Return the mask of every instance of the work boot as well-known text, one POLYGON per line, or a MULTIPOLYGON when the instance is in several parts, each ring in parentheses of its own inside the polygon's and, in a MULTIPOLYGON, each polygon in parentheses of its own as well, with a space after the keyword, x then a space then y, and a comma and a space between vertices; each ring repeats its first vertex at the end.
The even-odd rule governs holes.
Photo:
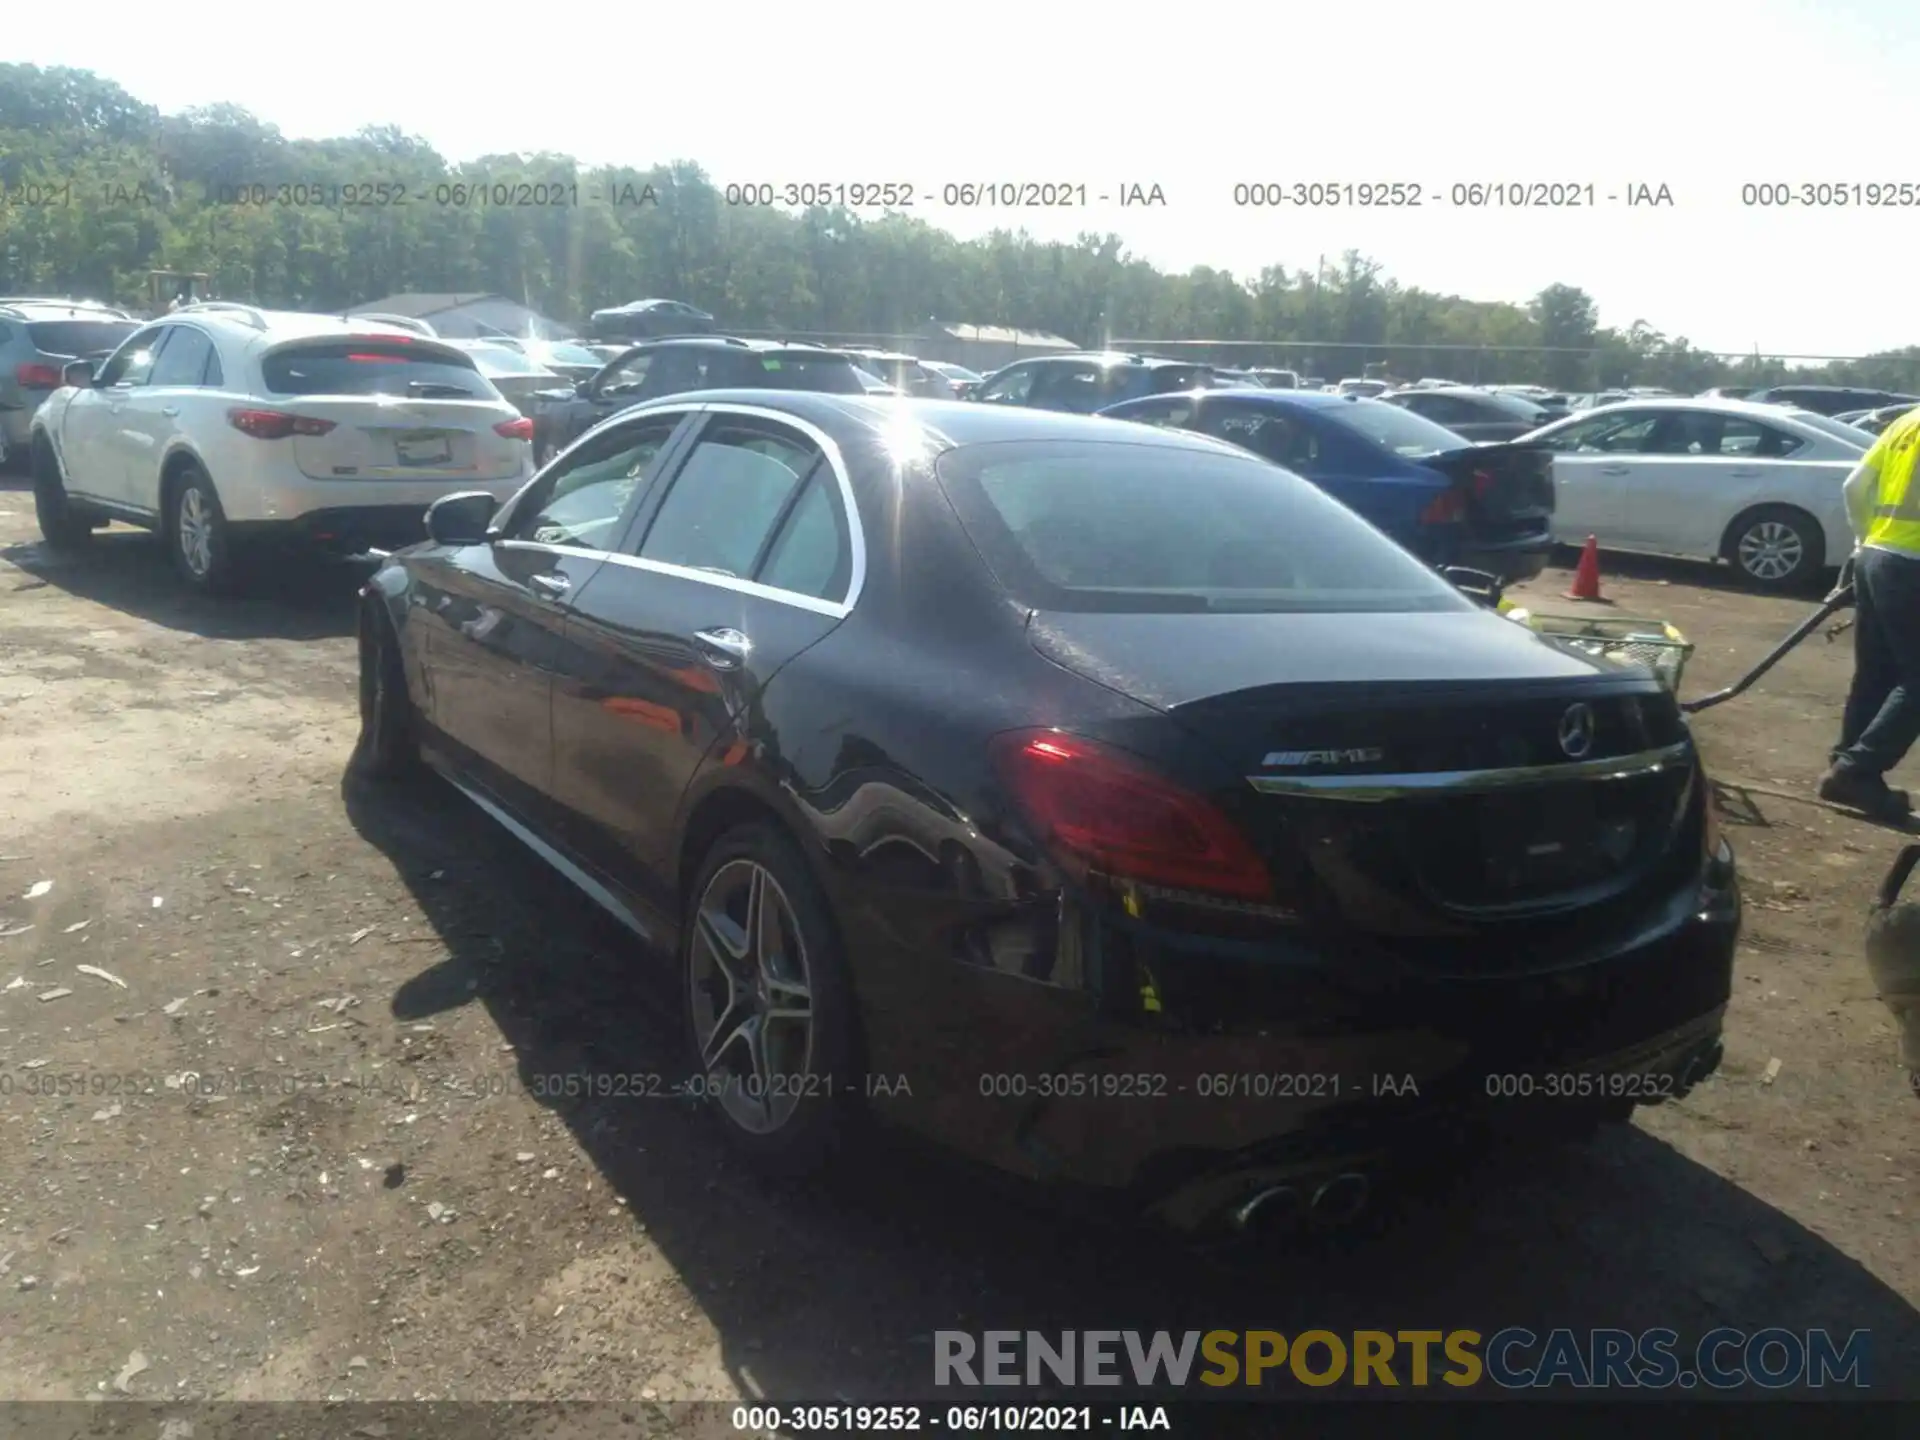
POLYGON ((1871 818, 1892 822, 1903 822, 1911 816, 1912 808, 1908 792, 1889 788, 1882 777, 1870 774, 1844 763, 1834 765, 1819 784, 1818 795, 1823 801, 1859 811, 1871 818))

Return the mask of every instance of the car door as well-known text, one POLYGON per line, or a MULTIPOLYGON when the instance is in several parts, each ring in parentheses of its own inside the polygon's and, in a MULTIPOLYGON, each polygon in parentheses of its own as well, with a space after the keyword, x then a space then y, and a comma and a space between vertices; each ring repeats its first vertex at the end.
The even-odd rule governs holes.
POLYGON ((182 432, 183 414, 208 384, 209 369, 218 370, 213 340, 199 327, 184 323, 169 324, 146 383, 130 390, 121 415, 120 433, 124 439, 125 499, 132 505, 158 512, 161 468, 170 448, 182 432))
POLYGON ((413 604, 430 612, 422 628, 432 724, 450 741, 456 763, 524 815, 544 821, 552 819, 552 679, 565 662, 563 628, 570 604, 595 575, 629 519, 683 417, 671 414, 608 430, 549 467, 509 505, 488 543, 460 547, 418 563, 413 604))
POLYGON ((1643 480, 1638 468, 1643 460, 1642 449, 1650 439, 1662 412, 1627 408, 1583 418, 1547 433, 1540 442, 1552 450, 1555 488, 1554 537, 1564 544, 1580 544, 1590 534, 1607 547, 1638 548, 1644 527, 1632 515, 1633 495, 1643 480))
POLYGON ((154 325, 136 332, 104 363, 92 387, 78 391, 63 418, 60 430, 60 452, 70 494, 104 500, 122 509, 130 504, 127 456, 130 448, 122 431, 131 395, 147 382, 165 338, 166 326, 154 325))
POLYGON ((827 635, 851 611, 864 573, 864 545, 844 460, 825 434, 794 419, 750 406, 711 406, 654 487, 625 546, 576 598, 568 619, 569 672, 557 683, 554 702, 556 791, 565 808, 572 847, 652 908, 670 915, 674 908, 676 820, 683 795, 707 756, 739 756, 747 744, 779 744, 757 722, 763 688, 788 661, 827 635))
POLYGON ((1746 416, 1701 412, 1670 412, 1654 432, 1644 466, 1651 479, 1641 492, 1641 508, 1666 544, 1660 547, 1693 556, 1717 558, 1734 517, 1760 504, 1785 503, 1810 511, 1827 531, 1848 534, 1840 486, 1848 467, 1844 462, 1807 461, 1798 457, 1810 448, 1800 437, 1746 416))

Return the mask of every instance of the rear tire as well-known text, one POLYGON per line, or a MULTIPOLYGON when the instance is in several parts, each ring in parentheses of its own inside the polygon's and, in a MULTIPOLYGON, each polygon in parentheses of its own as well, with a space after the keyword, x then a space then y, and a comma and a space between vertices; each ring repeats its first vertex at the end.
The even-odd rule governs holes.
POLYGON ((710 848, 691 887, 681 928, 680 956, 693 1075, 728 1139, 749 1162, 764 1172, 791 1176, 817 1171, 846 1147, 864 1110, 854 1000, 827 903, 793 843, 773 825, 757 822, 728 831, 710 848))
POLYGON ((228 524, 211 478, 196 463, 184 466, 168 488, 163 531, 176 570, 191 587, 205 594, 228 594, 237 582, 237 567, 228 524))
POLYGON ((1822 571, 1825 561, 1825 538, 1819 523, 1808 513, 1789 506, 1764 506, 1737 517, 1727 533, 1724 553, 1731 564, 1751 584, 1770 591, 1794 590, 1810 584, 1822 571))
POLYGON ((351 762, 352 773, 373 781, 395 782, 413 778, 421 768, 416 717, 394 626, 374 598, 362 603, 359 625, 359 700, 361 720, 360 738, 351 762))
POLYGON ((47 548, 56 552, 74 552, 86 546, 92 539, 95 517, 89 510, 73 501, 66 490, 62 468, 51 443, 42 437, 36 436, 32 446, 31 461, 36 518, 47 548))

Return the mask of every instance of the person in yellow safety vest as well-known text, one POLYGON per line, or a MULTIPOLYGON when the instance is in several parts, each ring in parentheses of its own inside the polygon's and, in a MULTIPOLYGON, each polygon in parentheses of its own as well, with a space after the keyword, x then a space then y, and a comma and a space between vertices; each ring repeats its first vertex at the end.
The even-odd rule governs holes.
POLYGON ((1885 777, 1920 739, 1920 489, 1914 485, 1916 461, 1920 461, 1920 408, 1898 418, 1881 434, 1843 485, 1848 514, 1857 542, 1853 572, 1856 605, 1854 674, 1831 767, 1819 785, 1819 797, 1883 820, 1903 822, 1912 812, 1908 793, 1888 787, 1885 777))

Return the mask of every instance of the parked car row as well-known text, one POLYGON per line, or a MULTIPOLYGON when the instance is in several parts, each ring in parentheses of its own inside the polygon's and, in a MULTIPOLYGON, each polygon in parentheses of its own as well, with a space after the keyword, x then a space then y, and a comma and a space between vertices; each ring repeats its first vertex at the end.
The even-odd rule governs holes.
POLYGON ((381 784, 428 764, 677 967, 693 1070, 728 1136, 758 1163, 800 1170, 830 1157, 870 1113, 994 1164, 1195 1231, 1246 1231, 1285 1214, 1284 1197, 1335 1194, 1349 1216, 1394 1154, 1452 1125, 1506 1125, 1525 1109, 1562 1134, 1629 1117, 1636 1096, 1680 1096, 1715 1068, 1741 912, 1732 851, 1714 829, 1704 772, 1672 696, 1644 670, 1564 650, 1470 599, 1436 565, 1531 573, 1549 542, 1557 452, 1542 444, 1478 443, 1389 401, 1221 382, 1204 367, 1144 357, 1044 362, 982 404, 912 397, 841 350, 712 336, 640 341, 568 388, 524 345, 446 339, 407 325, 204 303, 136 328, 103 364, 75 359, 30 424, 36 507, 49 544, 77 548, 112 518, 156 528, 190 584, 220 589, 245 545, 274 535, 393 548, 360 594, 360 775, 381 784), (1615 1079, 1539 1108, 1496 1097, 1489 1075, 1578 1072, 1615 1079), (1222 1073, 1352 1075, 1249 1105, 1207 1088, 1222 1073), (1047 1105, 994 1094, 987 1076, 1084 1076, 1047 1105), (1035 398, 1118 402, 1105 416, 1047 413, 1035 398), (1374 1072, 1413 1078, 1384 1099, 1363 1080, 1374 1072), (1127 1098, 1149 1076, 1153 1106, 1127 1098))

